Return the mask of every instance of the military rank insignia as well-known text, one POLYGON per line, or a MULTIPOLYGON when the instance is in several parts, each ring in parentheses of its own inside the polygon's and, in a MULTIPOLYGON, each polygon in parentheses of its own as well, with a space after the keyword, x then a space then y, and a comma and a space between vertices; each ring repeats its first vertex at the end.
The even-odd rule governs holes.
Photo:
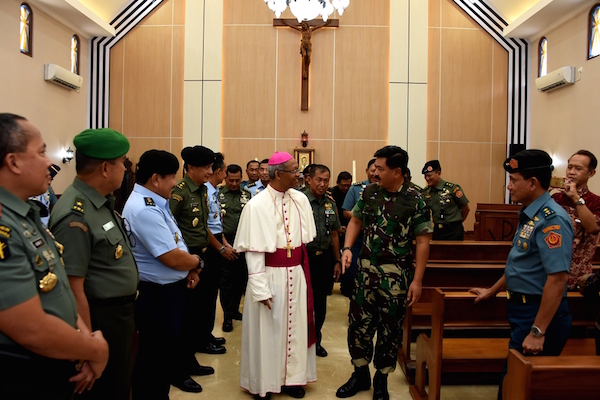
POLYGON ((562 236, 554 231, 550 231, 550 233, 546 236, 544 240, 550 249, 558 248, 561 247, 562 243, 562 236))
POLYGON ((9 227, 5 226, 0 226, 0 236, 2 236, 6 238, 10 238, 10 233, 11 229, 9 227))
POLYGON ((151 197, 144 197, 145 205, 148 206, 156 206, 156 205, 154 201, 151 197))

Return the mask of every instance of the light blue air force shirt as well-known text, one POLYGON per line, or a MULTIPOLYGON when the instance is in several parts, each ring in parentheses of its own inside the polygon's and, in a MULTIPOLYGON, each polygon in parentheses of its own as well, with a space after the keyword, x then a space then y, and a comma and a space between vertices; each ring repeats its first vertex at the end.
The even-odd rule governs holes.
POLYGON ((207 188, 207 196, 208 200, 209 212, 207 223, 209 229, 213 235, 221 234, 223 230, 222 225, 222 219, 220 203, 217 199, 217 188, 213 187, 210 182, 206 182, 205 185, 207 188))
POLYGON ((140 185, 136 184, 124 207, 123 216, 126 220, 133 235, 132 252, 138 266, 140 280, 165 285, 179 281, 187 277, 188 271, 179 271, 168 267, 157 258, 177 248, 187 252, 188 248, 170 210, 166 199, 140 185))

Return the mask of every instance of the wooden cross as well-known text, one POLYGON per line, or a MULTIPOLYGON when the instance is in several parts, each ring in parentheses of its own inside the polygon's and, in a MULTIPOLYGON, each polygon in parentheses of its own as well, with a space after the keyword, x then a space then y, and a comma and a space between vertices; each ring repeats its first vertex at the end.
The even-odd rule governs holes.
POLYGON ((286 253, 287 258, 291 258, 291 251, 295 248, 291 246, 291 242, 290 239, 287 239, 287 245, 282 248, 286 250, 287 250, 287 255, 286 253))
POLYGON ((302 58, 301 110, 305 111, 308 110, 308 106, 309 74, 309 67, 311 59, 312 50, 311 33, 323 27, 339 27, 339 20, 335 19, 331 19, 325 22, 319 19, 315 19, 298 23, 296 19, 273 19, 273 26, 278 27, 282 26, 291 28, 298 31, 302 34, 300 49, 300 53, 302 58))

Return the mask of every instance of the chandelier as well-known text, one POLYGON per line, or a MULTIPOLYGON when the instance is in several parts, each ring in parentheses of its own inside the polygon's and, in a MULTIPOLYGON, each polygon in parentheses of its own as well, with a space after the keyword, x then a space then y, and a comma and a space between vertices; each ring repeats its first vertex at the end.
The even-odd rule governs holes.
POLYGON ((323 21, 327 21, 328 17, 336 10, 341 16, 351 0, 265 0, 268 6, 275 14, 277 18, 280 18, 281 14, 288 6, 293 14, 299 22, 311 20, 320 15, 322 16, 323 21))

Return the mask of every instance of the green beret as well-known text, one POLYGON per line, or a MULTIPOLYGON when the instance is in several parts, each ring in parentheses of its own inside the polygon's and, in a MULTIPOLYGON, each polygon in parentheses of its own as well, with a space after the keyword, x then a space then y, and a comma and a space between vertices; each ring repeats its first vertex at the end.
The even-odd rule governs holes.
POLYGON ((73 143, 79 152, 88 157, 105 160, 115 159, 123 156, 129 151, 130 145, 128 139, 120 133, 114 130, 107 128, 99 129, 88 129, 75 136, 73 143))
POLYGON ((505 170, 510 173, 532 170, 553 169, 552 162, 552 158, 543 150, 532 149, 521 151, 506 159, 503 165, 505 170))

